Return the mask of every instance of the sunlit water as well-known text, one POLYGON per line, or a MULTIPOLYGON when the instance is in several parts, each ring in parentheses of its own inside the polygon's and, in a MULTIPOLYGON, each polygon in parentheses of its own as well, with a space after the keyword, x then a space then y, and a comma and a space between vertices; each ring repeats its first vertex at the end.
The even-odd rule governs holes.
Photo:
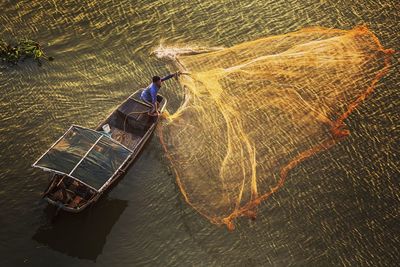
MULTIPOLYGON (((148 84, 151 75, 171 72, 166 63, 149 54, 160 43, 173 45, 228 46, 262 37, 290 32, 308 26, 320 26, 347 29, 365 23, 387 48, 399 49, 399 7, 396 1, 360 1, 356 4, 321 1, 307 3, 301 1, 166 1, 4 1, 0 3, 0 37, 9 41, 19 37, 30 37, 44 44, 45 51, 57 60, 39 67, 33 61, 0 70, 0 209, 0 266, 46 266, 56 264, 60 266, 141 266, 220 266, 224 265, 243 266, 338 266, 394 266, 400 261, 399 148, 399 119, 400 110, 398 54, 394 56, 392 69, 382 80, 374 93, 351 117, 348 123, 352 135, 332 149, 306 161, 291 172, 285 186, 259 208, 257 220, 239 219, 234 233, 211 224, 184 203, 157 137, 153 137, 125 177, 93 207, 81 214, 73 215, 61 213, 53 220, 54 209, 38 200, 49 179, 46 175, 29 167, 71 123, 93 127, 132 92, 148 84)), ((169 101, 168 109, 173 112, 182 102, 182 91, 177 81, 168 81, 162 89, 169 101)))

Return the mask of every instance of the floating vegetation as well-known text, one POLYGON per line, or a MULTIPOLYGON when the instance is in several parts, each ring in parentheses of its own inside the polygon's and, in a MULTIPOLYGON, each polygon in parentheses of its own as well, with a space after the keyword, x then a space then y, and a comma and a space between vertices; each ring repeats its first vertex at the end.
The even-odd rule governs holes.
POLYGON ((16 65, 19 61, 23 61, 27 58, 32 58, 37 62, 40 67, 42 64, 40 60, 42 59, 52 61, 55 59, 53 57, 49 57, 46 55, 38 42, 26 38, 18 41, 16 45, 12 46, 5 41, 0 38, 0 61, 7 64, 11 64, 16 65))

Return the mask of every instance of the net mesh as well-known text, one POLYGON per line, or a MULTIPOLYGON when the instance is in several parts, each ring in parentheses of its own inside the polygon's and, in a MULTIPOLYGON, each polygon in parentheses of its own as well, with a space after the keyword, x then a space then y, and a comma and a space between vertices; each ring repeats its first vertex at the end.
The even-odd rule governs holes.
POLYGON ((172 58, 177 67, 190 74, 181 76, 180 81, 185 89, 185 101, 174 114, 168 114, 160 133, 162 143, 175 171, 178 184, 185 200, 200 213, 216 224, 226 224, 230 230, 234 228, 233 220, 240 216, 255 217, 256 207, 283 185, 289 171, 305 159, 322 150, 330 147, 349 134, 344 122, 350 114, 373 90, 377 82, 388 71, 391 50, 385 50, 373 33, 365 27, 358 27, 351 30, 341 30, 321 28, 310 28, 283 35, 264 38, 213 51, 196 53, 196 49, 160 47, 156 52, 157 56, 172 58))

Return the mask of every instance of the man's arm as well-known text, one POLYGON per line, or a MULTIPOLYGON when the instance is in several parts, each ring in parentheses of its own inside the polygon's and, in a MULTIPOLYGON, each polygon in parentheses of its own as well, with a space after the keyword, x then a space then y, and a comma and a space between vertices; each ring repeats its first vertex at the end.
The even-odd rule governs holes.
POLYGON ((177 76, 178 73, 172 73, 174 74, 170 74, 162 78, 161 79, 162 82, 177 76))

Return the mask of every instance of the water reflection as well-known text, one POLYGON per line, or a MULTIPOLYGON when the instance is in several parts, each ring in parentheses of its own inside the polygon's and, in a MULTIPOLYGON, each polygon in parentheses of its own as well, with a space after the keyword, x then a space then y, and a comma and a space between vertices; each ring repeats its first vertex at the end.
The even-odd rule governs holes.
POLYGON ((38 228, 32 239, 45 246, 69 256, 95 261, 102 252, 106 239, 112 228, 128 205, 126 200, 112 199, 102 199, 95 205, 80 213, 76 214, 61 212, 54 218, 55 210, 54 206, 49 206, 44 210, 46 222, 38 228))

